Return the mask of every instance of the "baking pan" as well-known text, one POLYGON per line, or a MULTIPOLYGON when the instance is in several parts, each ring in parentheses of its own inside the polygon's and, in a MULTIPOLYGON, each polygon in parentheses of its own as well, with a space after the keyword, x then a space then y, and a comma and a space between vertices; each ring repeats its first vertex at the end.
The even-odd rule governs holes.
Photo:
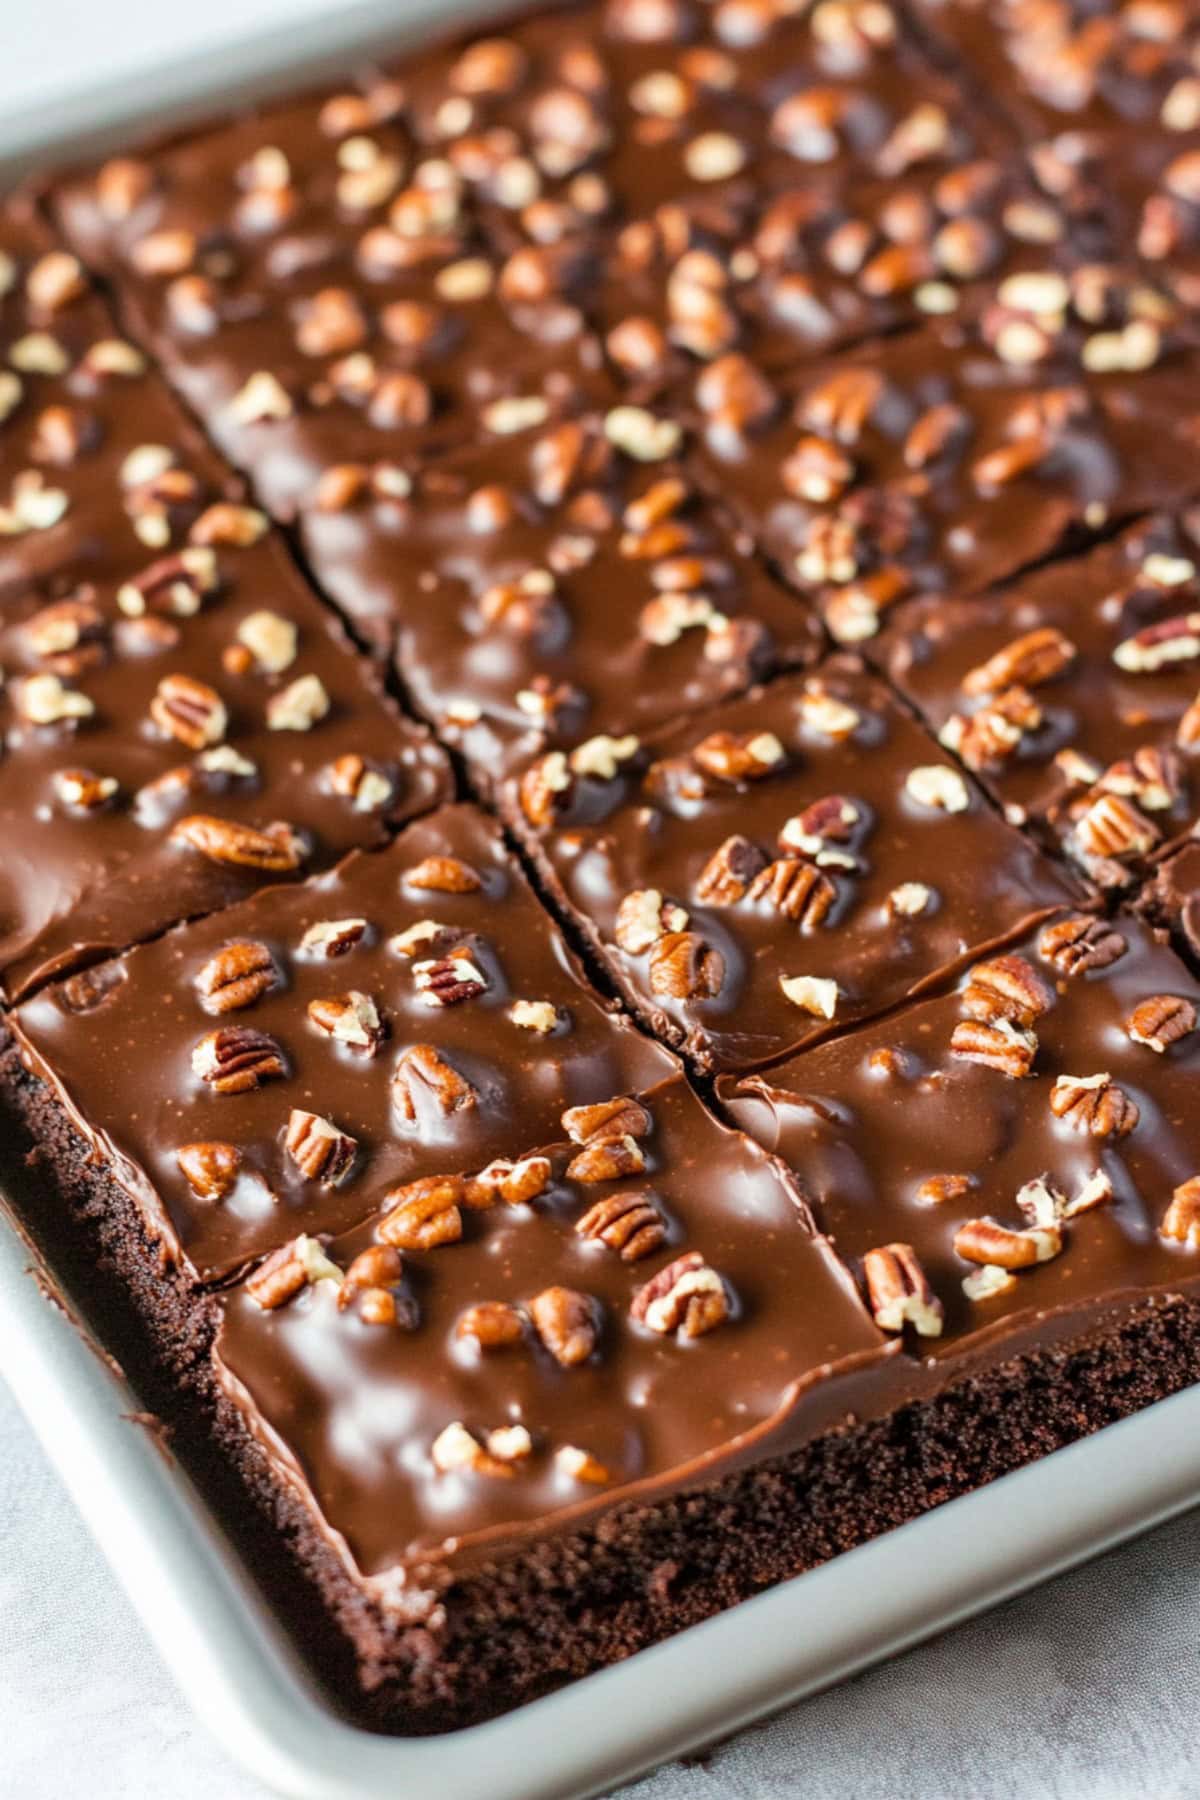
MULTIPOLYGON (((1191 1389, 616 1666, 482 1726, 433 1738, 385 1737, 348 1724, 325 1698, 192 1485, 139 1419, 139 1398, 52 1289, 27 1242, 0 1211, 0 1370, 187 1697, 226 1750, 270 1787, 301 1800, 390 1800, 400 1793, 443 1800, 585 1800, 912 1645, 1188 1508, 1200 1493, 1200 1389, 1191 1389)), ((494 3, 356 0, 219 42, 190 46, 187 57, 150 65, 117 46, 100 85, 71 86, 0 118, 0 175, 9 178, 197 117, 350 67, 371 54, 505 10, 494 3)))

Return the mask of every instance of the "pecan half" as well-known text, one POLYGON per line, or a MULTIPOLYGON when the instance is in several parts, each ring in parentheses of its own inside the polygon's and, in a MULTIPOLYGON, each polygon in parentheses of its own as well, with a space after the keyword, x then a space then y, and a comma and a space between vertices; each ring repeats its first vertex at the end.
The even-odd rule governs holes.
POLYGON ((288 873, 300 868, 304 853, 303 842, 290 827, 281 823, 273 824, 262 830, 240 823, 197 813, 179 820, 170 832, 171 841, 185 844, 219 863, 255 869, 267 873, 288 873))
POLYGON ((217 1093, 230 1095, 248 1091, 261 1085, 267 1080, 284 1076, 286 1072, 285 1060, 279 1044, 267 1033, 246 1026, 235 1025, 221 1027, 205 1035, 194 1047, 191 1056, 192 1071, 217 1093))
POLYGON ((1037 1051, 1038 1041, 1034 1033, 1003 1017, 992 1020, 967 1019, 957 1024, 951 1038, 951 1053, 995 1070, 1018 1080, 1030 1074, 1037 1051))
POLYGON ((402 1250, 420 1251, 459 1241, 463 1231, 461 1207, 464 1186, 461 1176, 428 1176, 389 1191, 384 1197, 383 1205, 388 1208, 379 1221, 376 1234, 385 1243, 402 1250))
POLYGON ((314 1025, 340 1043, 371 1056, 377 1052, 384 1035, 384 1027, 376 1004, 372 997, 357 990, 351 990, 344 994, 316 998, 308 1003, 307 1015, 314 1025))
POLYGON ((1109 859, 1117 860, 1144 855, 1159 841, 1159 831, 1134 805, 1119 794, 1102 792, 1087 807, 1075 823, 1073 839, 1084 858, 1109 859))
POLYGON ((872 1314, 880 1330, 900 1332, 906 1323, 912 1324, 920 1336, 940 1336, 944 1325, 944 1307, 934 1294, 924 1270, 912 1247, 902 1242, 867 1251, 863 1259, 863 1270, 872 1314))
POLYGON ((792 857, 781 857, 771 862, 756 875, 749 886, 747 897, 751 902, 765 902, 785 917, 810 930, 818 926, 827 915, 837 899, 837 890, 829 877, 811 863, 792 857))
POLYGON ((666 1223, 652 1197, 644 1190, 609 1195, 599 1200, 576 1222, 575 1231, 579 1236, 602 1243, 628 1264, 655 1252, 666 1240, 666 1223))
POLYGON ((195 987, 202 1006, 210 1013, 218 1015, 248 1007, 279 984, 281 977, 275 961, 266 945, 253 940, 233 940, 225 945, 204 963, 195 977, 195 987))
POLYGON ((1105 920, 1084 915, 1073 915, 1048 925, 1042 932, 1038 941, 1039 955, 1064 973, 1071 975, 1108 967, 1126 953, 1127 943, 1118 931, 1105 920))
POLYGON ((510 1205, 527 1205, 542 1194, 550 1184, 553 1167, 546 1156, 534 1155, 514 1161, 496 1159, 476 1174, 467 1178, 464 1185, 462 1203, 472 1210, 487 1210, 498 1200, 510 1205))
POLYGON ((570 1162, 565 1171, 567 1178, 588 1184, 620 1179, 643 1171, 645 1167, 644 1155, 634 1136, 624 1135, 602 1138, 587 1144, 570 1162))
POLYGON ((572 1367, 586 1361, 596 1349, 600 1333, 600 1315, 598 1303, 590 1296, 565 1286, 555 1285, 540 1292, 528 1302, 529 1316, 540 1341, 562 1367, 572 1367))
POLYGON ((412 1307, 403 1303, 396 1290, 403 1274, 402 1258, 397 1250, 388 1245, 372 1245, 357 1255, 346 1269, 338 1294, 338 1310, 344 1310, 354 1305, 364 1323, 374 1325, 412 1325, 416 1321, 412 1307))
POLYGON ((325 1253, 328 1237, 317 1238, 302 1235, 274 1252, 245 1283, 246 1292, 263 1310, 273 1310, 288 1302, 310 1285, 322 1280, 341 1282, 342 1272, 325 1253))
POLYGON ((719 905, 735 904, 745 896, 752 881, 766 865, 767 859, 763 852, 748 839, 739 835, 728 836, 709 859, 696 881, 696 896, 701 902, 719 905))
POLYGON ((1070 666, 1078 654, 1076 647, 1061 631, 1049 626, 1035 629, 1014 640, 982 664, 970 670, 961 682, 963 692, 973 696, 997 693, 1006 688, 1016 685, 1031 688, 1053 680, 1070 666))
POLYGON ((357 1153, 357 1141, 319 1115, 300 1109, 293 1109, 289 1116, 285 1136, 285 1147, 292 1160, 306 1179, 315 1180, 328 1187, 340 1185, 351 1172, 357 1153))
POLYGON ((639 1101, 627 1096, 614 1096, 610 1100, 567 1108, 561 1116, 561 1125, 573 1142, 584 1145, 594 1142, 630 1137, 638 1138, 649 1135, 653 1125, 651 1114, 639 1101))
POLYGON ((1128 1134, 1137 1124, 1140 1116, 1138 1106, 1106 1072, 1088 1077, 1059 1076, 1050 1093, 1051 1110, 1078 1132, 1100 1137, 1119 1137, 1128 1134))
POLYGON ((443 1118, 477 1105, 478 1094, 471 1083, 430 1044, 416 1044, 404 1050, 391 1077, 393 1101, 402 1118, 411 1123, 418 1122, 423 1112, 431 1110, 443 1118))
POLYGON ((460 859, 447 855, 430 855, 409 869, 402 878, 406 886, 422 890, 459 894, 477 891, 482 887, 482 879, 475 869, 460 859))
POLYGON ((1012 1271, 1050 1260, 1061 1252, 1063 1245, 1062 1232, 1055 1225, 1033 1226, 1020 1230, 1012 1230, 988 1218, 968 1220, 955 1234, 954 1249, 964 1260, 1012 1271))
POLYGON ((729 783, 761 779, 781 767, 786 761, 786 752, 776 736, 769 732, 732 733, 727 731, 719 731, 710 734, 692 748, 691 757, 695 765, 706 774, 729 783))
POLYGON ((1126 1031, 1132 1041, 1150 1048, 1161 1055, 1169 1046, 1190 1034, 1196 1028, 1197 1016, 1196 1009, 1192 1002, 1182 997, 1161 994, 1148 997, 1137 1006, 1126 1023, 1126 1031))
POLYGON ((630 1308, 631 1318, 662 1335, 678 1333, 685 1338, 696 1338, 720 1326, 730 1315, 729 1297, 722 1277, 707 1264, 700 1252, 690 1251, 673 1260, 634 1294, 630 1308))
POLYGON ((1159 1235, 1187 1245, 1192 1248, 1200 1248, 1200 1176, 1193 1176, 1174 1189, 1171 1201, 1165 1211, 1159 1226, 1159 1235))
POLYGON ((990 1022, 1003 1018, 1023 1027, 1030 1027, 1052 1004, 1052 996, 1033 967, 1024 957, 1014 954, 1003 954, 977 964, 972 968, 961 998, 962 1009, 969 1017, 990 1022))
POLYGON ((719 994, 724 980, 724 957, 695 931, 668 932, 651 947, 648 968, 649 987, 652 993, 679 999, 711 998, 719 994))
POLYGON ((194 751, 222 741, 228 725, 228 713, 220 695, 209 685, 184 674, 171 674, 161 679, 150 704, 151 717, 161 730, 194 751))
POLYGON ((473 1338, 483 1350, 507 1347, 522 1340, 525 1333, 525 1322, 520 1312, 508 1302, 484 1301, 471 1306, 460 1315, 455 1328, 455 1335, 460 1339, 473 1338))
POLYGON ((235 1187, 242 1164, 242 1152, 233 1144, 212 1140, 181 1145, 176 1153, 176 1161, 194 1193, 203 1200, 219 1200, 226 1197, 235 1187))

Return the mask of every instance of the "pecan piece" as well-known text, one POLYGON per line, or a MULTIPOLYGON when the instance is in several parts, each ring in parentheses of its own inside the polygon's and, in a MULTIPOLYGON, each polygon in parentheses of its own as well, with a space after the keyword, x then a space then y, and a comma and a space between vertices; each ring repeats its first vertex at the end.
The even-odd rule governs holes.
POLYGON ((195 977, 195 988, 205 1011, 218 1015, 248 1007, 279 984, 280 974, 273 957, 266 945, 253 940, 233 940, 225 945, 206 961, 195 977))
POLYGON ((455 894, 462 894, 479 890, 482 886, 482 879, 475 869, 460 859, 447 855, 430 855, 408 870, 403 877, 405 885, 416 889, 455 894))
POLYGON ((565 754, 561 751, 552 751, 531 765, 519 779, 519 798, 522 811, 530 823, 538 829, 552 825, 558 812, 567 806, 573 785, 573 778, 565 754))
POLYGON ((1087 807, 1075 823, 1073 838, 1084 859, 1116 860, 1144 855, 1159 841, 1159 831, 1132 803, 1120 795, 1102 791, 1087 807))
POLYGON ((375 1325, 413 1325, 415 1321, 414 1309, 403 1304, 396 1290, 403 1274, 402 1258, 397 1250, 388 1245, 371 1245, 355 1257, 346 1270, 338 1294, 338 1310, 345 1310, 353 1304, 364 1323, 375 1325))
POLYGON ((746 897, 752 902, 766 902, 783 916, 802 925, 807 930, 817 927, 827 915, 837 899, 837 890, 829 877, 810 863, 791 856, 776 859, 760 870, 750 884, 746 897))
POLYGON ((509 1303, 498 1301, 484 1301, 471 1306, 461 1314, 456 1324, 455 1333, 459 1339, 473 1338, 482 1350, 507 1347, 521 1340, 525 1333, 525 1323, 519 1311, 509 1303))
POLYGON ((555 1453, 555 1465, 568 1479, 602 1485, 611 1479, 610 1471, 590 1452, 572 1445, 562 1445, 555 1453))
POLYGON ((344 994, 316 998, 308 1003, 307 1015, 314 1025, 338 1042, 372 1057, 383 1040, 384 1028, 377 1006, 372 997, 357 990, 351 990, 344 994))
POLYGON ((940 1336, 944 1326, 944 1307, 934 1294, 924 1270, 912 1247, 902 1242, 867 1251, 863 1259, 863 1269, 872 1315, 881 1330, 900 1333, 906 1323, 912 1324, 920 1336, 940 1336))
POLYGON ((1070 666, 1078 654, 1075 645, 1055 627, 1036 628, 1014 640, 982 664, 970 670, 961 682, 963 692, 972 696, 994 694, 1015 685, 1032 688, 1053 680, 1070 666))
POLYGON ((379 1221, 376 1234, 385 1243, 402 1250, 416 1251, 429 1249, 461 1240, 463 1230, 461 1203, 464 1193, 462 1177, 448 1175, 425 1177, 391 1190, 384 1197, 383 1205, 388 1208, 379 1221))
POLYGON ((392 1093, 395 1106, 407 1123, 417 1123, 427 1109, 444 1118, 477 1105, 478 1095, 473 1085, 430 1044, 416 1044, 405 1050, 399 1058, 392 1077, 392 1093))
POLYGON ((228 725, 228 713, 220 695, 209 685, 184 674, 171 674, 162 679, 150 704, 151 716, 162 732, 196 751, 222 741, 228 725))
POLYGON ((709 859, 696 881, 696 896, 701 902, 719 905, 735 904, 745 896, 752 881, 766 865, 767 859, 762 851, 748 839, 739 835, 728 836, 709 859))
POLYGON ((357 753, 345 753, 326 766, 325 778, 331 791, 340 797, 350 800, 355 811, 362 813, 377 811, 392 799, 395 789, 394 780, 381 769, 357 753))
POLYGON ((494 1478, 512 1479, 514 1472, 509 1461, 484 1448, 461 1421, 454 1421, 443 1429, 431 1447, 431 1459, 440 1473, 460 1473, 468 1471, 494 1478))
POLYGON ((333 958, 345 954, 365 939, 368 929, 368 921, 364 918, 346 918, 335 920, 320 920, 305 930, 299 945, 300 953, 333 958))
POLYGON ((583 1145, 593 1142, 630 1137, 638 1138, 649 1135, 653 1124, 649 1111, 636 1100, 626 1096, 616 1096, 606 1101, 567 1108, 561 1116, 561 1125, 573 1142, 583 1145))
POLYGON ((279 822, 262 830, 237 822, 224 820, 210 815, 194 814, 179 820, 171 830, 170 840, 188 845, 216 862, 255 869, 267 873, 289 873, 300 867, 304 852, 303 842, 290 827, 279 822))
POLYGON ((191 1056, 191 1065, 194 1073, 217 1093, 230 1095, 245 1092, 262 1085, 266 1080, 285 1076, 286 1068, 283 1052, 276 1040, 267 1033, 246 1026, 234 1025, 221 1027, 205 1035, 194 1047, 191 1056))
POLYGON ((962 1009, 969 1017, 986 1021, 1003 1018, 1023 1027, 1030 1027, 1052 1004, 1052 996, 1033 967, 1024 957, 1014 954, 1003 954, 977 964, 971 969, 968 982, 961 996, 962 1009))
POLYGON ((234 1189, 242 1164, 242 1154, 235 1145, 219 1141, 203 1141, 181 1145, 176 1153, 176 1161, 194 1193, 201 1199, 218 1200, 225 1198, 234 1189))
POLYGON ((471 956, 469 947, 464 944, 455 947, 444 957, 419 961, 413 964, 414 981, 423 1002, 428 1006, 448 1007, 476 997, 487 989, 487 979, 471 956))
POLYGON ((1138 1106, 1106 1072, 1088 1077, 1059 1076, 1050 1093, 1051 1110, 1078 1132, 1099 1137, 1119 1137, 1128 1134, 1137 1124, 1140 1116, 1138 1106))
POLYGON ((643 1190, 609 1195, 599 1200, 576 1222, 575 1231, 579 1236, 602 1243, 628 1264, 655 1252, 667 1240, 666 1224, 652 1197, 643 1190))
POLYGON ((652 993, 679 999, 711 998, 719 994, 724 980, 724 958, 697 933, 688 930, 664 934, 651 948, 648 967, 649 985, 652 993))
POLYGON ((993 1020, 967 1019, 955 1026, 950 1045, 953 1054, 996 1070, 1015 1080, 1029 1075, 1037 1052, 1038 1040, 1032 1031, 1015 1024, 1007 1018, 999 1017, 993 1020))
POLYGON ((721 1276, 707 1264, 700 1252, 690 1251, 673 1260, 634 1294, 630 1308, 631 1318, 662 1335, 678 1333, 685 1338, 696 1338, 720 1326, 730 1317, 729 1297, 721 1276))
POLYGON ((477 1174, 466 1179, 463 1192, 463 1204, 473 1210, 487 1210, 499 1199, 510 1205, 527 1205, 544 1192, 550 1183, 552 1167, 548 1157, 533 1155, 514 1162, 504 1159, 496 1159, 477 1174))
POLYGON ((302 1234, 270 1255, 245 1284, 246 1293, 264 1310, 273 1310, 287 1303, 310 1285, 322 1280, 331 1280, 341 1284, 342 1272, 324 1251, 329 1238, 316 1238, 302 1234))
POLYGON ((1126 953, 1127 941, 1105 920, 1084 915, 1073 915, 1048 925, 1042 932, 1038 941, 1039 955, 1063 972, 1070 975, 1108 967, 1126 953))
POLYGON ((357 1141, 321 1116, 302 1109, 293 1109, 289 1116, 285 1136, 285 1147, 292 1160, 306 1179, 315 1180, 328 1187, 340 1185, 349 1174, 357 1154, 357 1141))
POLYGON ((681 931, 687 926, 688 916, 684 908, 666 900, 657 888, 633 890, 624 896, 618 909, 614 925, 614 936, 618 946, 628 954, 639 955, 651 948, 658 939, 672 931, 681 931))
POLYGON ((1179 996, 1161 994, 1148 997, 1137 1006, 1126 1023, 1126 1031, 1132 1041, 1150 1048, 1161 1055, 1168 1047, 1191 1033, 1196 1028, 1197 1010, 1191 1001, 1179 996))
POLYGON ((643 1172, 645 1165, 644 1155, 634 1136, 625 1135, 602 1138, 588 1144, 573 1157, 565 1171, 567 1178, 588 1184, 620 1179, 643 1172))
POLYGON ((1063 1245, 1062 1234, 1056 1225, 1034 1226, 1015 1231, 986 1218, 968 1220, 955 1234, 954 1249, 962 1259, 982 1265, 998 1267, 1010 1272, 1050 1260, 1061 1252, 1063 1245))
POLYGON ((1168 666, 1200 659, 1200 613, 1190 613, 1169 618, 1147 626, 1118 644, 1113 653, 1113 662, 1126 673, 1154 673, 1168 666))
POLYGON ((1200 1176, 1193 1176, 1174 1189, 1171 1201, 1165 1211, 1159 1226, 1159 1235, 1194 1248, 1200 1247, 1200 1176))
POLYGON ((597 1348, 600 1332, 600 1316, 598 1304, 591 1296, 561 1285, 553 1285, 533 1297, 528 1303, 529 1316, 540 1341, 562 1367, 573 1367, 587 1360, 597 1348))
POLYGON ((692 748, 691 757, 695 765, 706 774, 729 783, 760 779, 777 769, 786 761, 786 753, 778 738, 771 732, 734 733, 719 731, 710 734, 692 748))

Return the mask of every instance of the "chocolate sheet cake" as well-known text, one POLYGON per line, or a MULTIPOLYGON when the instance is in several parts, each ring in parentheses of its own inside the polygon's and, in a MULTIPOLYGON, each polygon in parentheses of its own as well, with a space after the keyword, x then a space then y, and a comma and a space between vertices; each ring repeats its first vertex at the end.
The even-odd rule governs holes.
POLYGON ((1197 9, 1184 1, 984 6, 975 0, 594 0, 522 17, 308 94, 47 180, 0 211, 0 1087, 31 1229, 96 1288, 104 1327, 340 1703, 382 1730, 431 1732, 482 1719, 647 1646, 1200 1379, 1200 962, 1197 203, 1197 9))

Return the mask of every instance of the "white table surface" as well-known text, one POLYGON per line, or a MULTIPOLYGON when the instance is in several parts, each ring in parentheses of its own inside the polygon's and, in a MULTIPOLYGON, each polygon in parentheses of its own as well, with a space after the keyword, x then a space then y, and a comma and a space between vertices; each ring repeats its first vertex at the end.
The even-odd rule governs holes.
MULTIPOLYGON (((735 1740, 699 1764, 671 1766, 625 1792, 626 1800, 878 1800, 1182 1800, 1200 1795, 1196 1710, 1200 1687, 1200 1514, 1194 1515, 735 1740)), ((4 1800, 55 1800, 74 1792, 99 1800, 251 1800, 264 1790, 233 1767, 192 1718, 5 1391, 0 1386, 0 1797, 4 1800)), ((167 55, 204 51, 224 35, 348 8, 354 0, 206 0, 197 8, 156 0, 0 0, 0 116, 44 107, 167 55)))

